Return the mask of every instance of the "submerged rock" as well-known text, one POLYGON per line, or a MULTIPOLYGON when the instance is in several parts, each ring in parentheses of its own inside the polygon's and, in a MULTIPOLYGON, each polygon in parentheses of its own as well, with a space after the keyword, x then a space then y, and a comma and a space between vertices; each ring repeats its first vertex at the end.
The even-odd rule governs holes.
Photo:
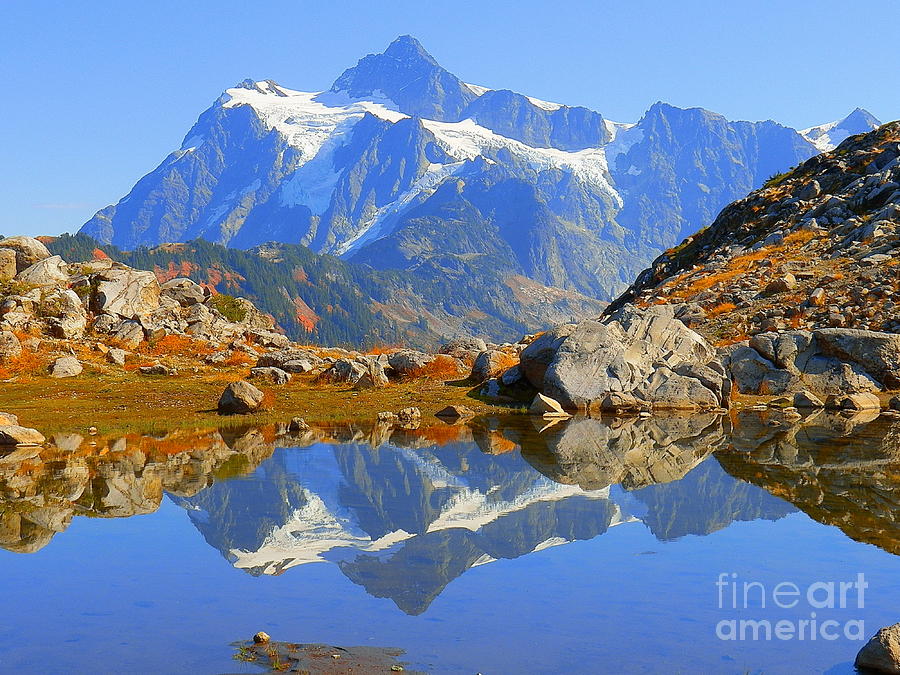
POLYGON ((529 408, 529 414, 537 416, 548 417, 570 417, 569 413, 564 410, 558 401, 538 392, 529 408))
POLYGON ((880 673, 900 674, 900 623, 887 627, 881 628, 858 653, 855 662, 857 668, 866 669, 880 673))
POLYGON ((463 405, 450 405, 435 413, 437 417, 450 420, 456 420, 468 418, 473 416, 477 413, 471 409, 463 405))

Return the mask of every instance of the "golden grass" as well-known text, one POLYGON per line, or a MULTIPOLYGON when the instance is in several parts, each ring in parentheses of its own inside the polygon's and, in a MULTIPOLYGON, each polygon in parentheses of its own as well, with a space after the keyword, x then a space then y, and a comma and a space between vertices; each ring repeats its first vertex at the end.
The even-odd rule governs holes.
POLYGON ((18 414, 23 425, 39 429, 44 434, 68 431, 83 432, 92 425, 104 432, 142 432, 190 427, 221 427, 265 424, 285 421, 299 415, 311 422, 354 420, 374 420, 379 411, 395 411, 408 406, 419 406, 426 420, 448 405, 465 405, 480 413, 516 413, 521 409, 486 403, 474 398, 467 387, 448 386, 436 380, 424 378, 405 380, 380 389, 357 391, 347 384, 317 383, 307 376, 296 376, 289 384, 282 386, 258 385, 264 392, 273 395, 268 410, 251 415, 221 417, 214 410, 226 383, 246 378, 248 369, 234 368, 220 371, 205 369, 197 374, 182 374, 172 377, 151 378, 121 369, 101 369, 94 366, 75 378, 55 379, 45 375, 0 383, 0 411, 18 414))
POLYGON ((411 379, 421 378, 444 381, 461 377, 469 374, 460 371, 457 360, 449 355, 437 355, 435 359, 429 363, 412 371, 407 377, 411 379))

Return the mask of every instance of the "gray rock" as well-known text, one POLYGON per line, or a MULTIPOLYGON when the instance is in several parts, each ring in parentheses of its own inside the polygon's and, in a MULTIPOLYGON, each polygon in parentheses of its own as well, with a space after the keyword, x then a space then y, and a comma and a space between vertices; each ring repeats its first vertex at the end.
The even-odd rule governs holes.
POLYGON ((77 376, 83 372, 83 367, 76 357, 59 357, 49 366, 49 373, 52 378, 64 378, 77 376))
POLYGON ((487 350, 487 346, 483 339, 471 337, 453 340, 441 346, 438 353, 448 355, 465 360, 477 357, 480 353, 487 350))
POLYGON ((476 414, 475 411, 463 405, 449 405, 434 414, 439 418, 456 421, 454 420, 464 419, 472 417, 476 414))
POLYGON ((555 357, 560 347, 567 337, 576 330, 576 324, 564 324, 542 334, 529 344, 520 354, 520 367, 524 375, 532 385, 539 390, 543 388, 545 374, 548 367, 555 357))
POLYGON ((389 382, 383 363, 377 360, 369 360, 366 365, 366 372, 355 382, 355 389, 364 389, 379 388, 387 386, 389 382))
POLYGON ((151 365, 139 367, 139 372, 144 375, 163 376, 169 376, 177 374, 177 371, 162 364, 157 363, 151 365))
POLYGON ((4 330, 0 332, 0 362, 6 361, 20 355, 22 351, 22 346, 15 334, 10 331, 4 330))
POLYGON ((767 285, 765 289, 767 293, 781 293, 790 291, 797 287, 797 281, 794 275, 790 273, 788 273, 779 278, 774 280, 767 285))
POLYGON ((881 406, 880 401, 877 395, 866 392, 861 392, 843 395, 832 395, 827 398, 825 404, 826 409, 858 411, 865 410, 880 410, 881 406))
POLYGON ((223 414, 246 414, 256 411, 262 403, 264 397, 264 393, 248 382, 244 381, 237 381, 228 385, 218 401, 218 413, 223 414))
POLYGON ((205 302, 210 295, 209 291, 192 280, 187 278, 176 278, 167 281, 160 285, 160 290, 161 296, 169 298, 173 300, 183 307, 188 307, 197 304, 205 302))
POLYGON ((45 437, 37 430, 16 425, 11 424, 0 426, 0 446, 31 445, 42 445, 45 441, 45 437))
POLYGON ((155 275, 151 272, 136 270, 122 266, 100 272, 95 275, 96 291, 93 296, 95 311, 118 315, 123 318, 132 319, 149 314, 159 306, 160 286, 155 275))
POLYGON ((709 364, 715 357, 715 350, 700 336, 677 319, 673 307, 662 305, 642 310, 627 305, 602 321, 586 321, 579 324, 561 340, 556 337, 540 348, 541 359, 532 362, 532 373, 535 364, 547 360, 547 353, 554 344, 556 348, 543 377, 543 393, 557 400, 566 409, 588 409, 610 392, 632 393, 658 406, 676 408, 718 407, 728 404, 722 398, 725 376, 711 368, 703 373, 714 381, 714 390, 709 389, 704 381, 689 373, 681 374, 675 371, 680 366, 709 364))
POLYGON ((42 302, 42 313, 47 319, 50 332, 57 338, 73 340, 82 338, 85 334, 88 320, 87 313, 78 295, 71 290, 55 289, 45 296, 42 302))
POLYGON ((895 396, 890 399, 888 405, 888 409, 896 411, 900 411, 900 396, 895 396))
POLYGON ((559 402, 539 392, 535 397, 529 409, 529 414, 532 415, 546 417, 571 417, 562 407, 559 402))
POLYGON ((398 421, 402 424, 418 423, 422 417, 420 409, 416 407, 408 407, 400 410, 396 415, 398 421))
POLYGON ((64 260, 59 256, 53 256, 33 264, 17 274, 16 280, 26 284, 43 287, 67 284, 69 279, 68 267, 64 260))
POLYGON ((310 426, 303 418, 297 417, 291 418, 288 428, 288 430, 293 433, 298 433, 307 431, 312 430, 310 426))
POLYGON ((250 330, 247 336, 255 343, 265 347, 271 347, 281 349, 285 349, 290 347, 290 339, 285 335, 269 331, 257 330, 250 330))
POLYGON ((435 360, 435 356, 414 350, 402 350, 388 355, 388 362, 391 368, 399 375, 403 376, 414 375, 423 368, 431 363, 435 360))
POLYGON ((309 372, 324 361, 312 353, 306 350, 284 349, 279 351, 261 355, 257 362, 257 367, 276 367, 290 373, 304 373, 309 372))
POLYGON ((50 253, 47 249, 45 245, 36 239, 26 236, 16 236, 0 240, 0 248, 7 248, 15 251, 16 259, 17 271, 20 272, 40 261, 50 257, 50 253))
POLYGON ((825 404, 822 400, 813 393, 807 390, 803 390, 794 394, 792 401, 794 407, 799 408, 823 408, 825 404))
POLYGON ((106 357, 108 362, 120 366, 124 366, 125 364, 127 354, 124 349, 116 348, 111 348, 107 353, 106 357))
POLYGON ((500 378, 502 384, 507 387, 511 387, 516 385, 525 381, 524 374, 520 365, 515 365, 505 371, 500 378))
POLYGON ((471 378, 475 383, 480 383, 492 378, 500 376, 507 368, 510 356, 500 351, 494 350, 487 350, 480 352, 474 362, 471 373, 471 378))
POLYGON ((18 272, 16 260, 16 254, 14 250, 9 248, 0 248, 0 282, 8 281, 14 278, 18 272))
POLYGON ((145 340, 145 333, 142 324, 137 321, 129 320, 120 320, 112 332, 112 338, 118 341, 129 348, 135 348, 145 340))
MULTIPOLYGON (((802 389, 806 389, 818 396, 861 391, 878 391, 882 384, 849 352, 859 350, 860 361, 868 365, 878 360, 877 354, 866 354, 859 344, 851 351, 852 333, 860 333, 867 337, 874 334, 868 331, 834 330, 838 334, 843 334, 848 344, 840 350, 829 344, 837 341, 828 335, 833 329, 822 331, 791 331, 756 335, 748 342, 740 343, 721 350, 720 357, 737 390, 742 393, 766 395, 792 394, 802 389)), ((886 362, 878 361, 882 372, 890 366, 886 362)))
POLYGON ((614 392, 610 392, 601 398, 597 407, 602 411, 607 412, 636 414, 650 409, 650 404, 646 401, 637 398, 630 393, 614 392))
POLYGON ((900 674, 900 623, 887 627, 881 628, 876 635, 869 640, 858 653, 855 662, 856 667, 880 673, 900 674))
POLYGON ((873 331, 846 329, 820 329, 813 333, 819 349, 822 353, 857 365, 877 379, 887 389, 900 389, 900 335, 873 331))
POLYGON ((283 385, 289 383, 291 379, 291 375, 287 372, 277 367, 256 367, 251 369, 250 374, 250 379, 264 379, 276 385, 283 385))
POLYGON ((347 382, 355 385, 368 371, 368 364, 346 358, 342 358, 337 360, 326 372, 326 376, 333 382, 347 382))

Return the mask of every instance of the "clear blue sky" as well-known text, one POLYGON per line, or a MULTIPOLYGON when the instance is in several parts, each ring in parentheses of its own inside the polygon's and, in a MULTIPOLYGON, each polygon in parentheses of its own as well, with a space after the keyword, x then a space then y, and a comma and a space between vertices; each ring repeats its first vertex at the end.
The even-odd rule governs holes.
POLYGON ((840 118, 859 105, 885 121, 900 117, 900 78, 894 46, 900 18, 899 0, 834 1, 830 0, 621 0, 409 1, 199 0, 57 0, 0 0, 0 59, 2 116, 0 126, 2 209, 0 234, 51 234, 75 230, 98 209, 117 200, 179 144, 190 126, 223 90, 245 78, 273 79, 293 89, 326 89, 341 71, 368 53, 381 52, 396 35, 412 33, 445 67, 467 81, 490 87, 507 88, 549 100, 588 106, 617 121, 635 121, 657 99, 683 107, 702 106, 735 119, 772 119, 800 128, 840 118))

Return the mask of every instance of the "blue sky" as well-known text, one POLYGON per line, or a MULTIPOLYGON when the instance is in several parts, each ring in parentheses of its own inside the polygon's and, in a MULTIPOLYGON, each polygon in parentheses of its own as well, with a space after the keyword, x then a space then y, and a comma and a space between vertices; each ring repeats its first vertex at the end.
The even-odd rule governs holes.
POLYGON ((859 105, 883 120, 900 118, 900 79, 891 46, 900 11, 898 0, 835 1, 827 0, 712 0, 478 1, 386 0, 314 2, 283 0, 249 3, 244 0, 63 1, 2 0, 0 51, 3 77, 0 178, 4 207, 0 220, 0 234, 51 234, 75 230, 98 209, 123 197, 138 178, 154 168, 179 143, 195 119, 226 88, 247 77, 271 78, 291 88, 312 91, 327 88, 340 72, 368 53, 381 52, 396 35, 411 33, 447 68, 465 80, 490 87, 508 88, 549 100, 588 106, 617 121, 636 121, 651 103, 661 100, 683 107, 701 106, 735 119, 771 119, 800 128, 842 117, 859 105))

